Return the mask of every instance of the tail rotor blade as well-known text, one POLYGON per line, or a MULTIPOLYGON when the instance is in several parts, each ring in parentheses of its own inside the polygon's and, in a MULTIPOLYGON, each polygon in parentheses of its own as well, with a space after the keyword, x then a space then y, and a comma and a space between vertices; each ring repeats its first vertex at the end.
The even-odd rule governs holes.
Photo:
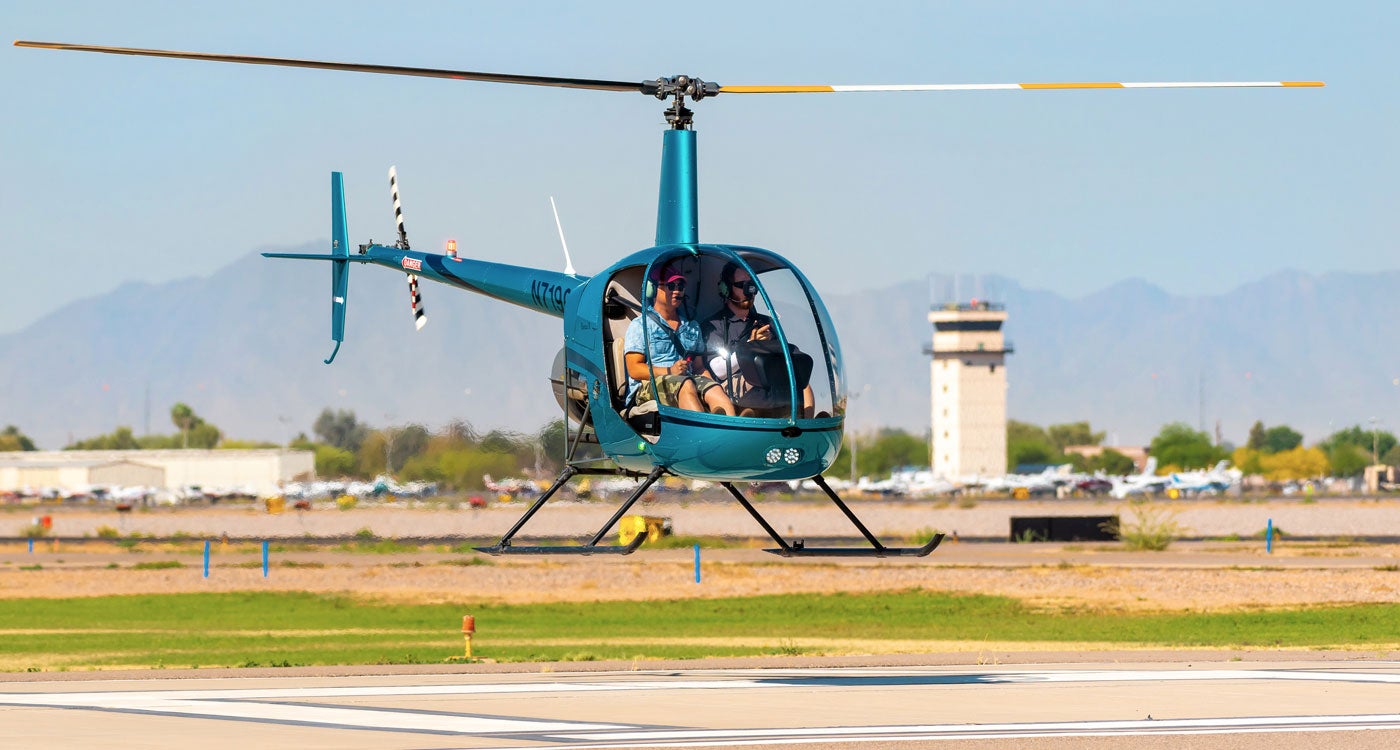
POLYGON ((408 249, 409 247, 398 188, 398 184, 396 171, 396 167, 391 166, 389 170, 389 180, 397 230, 399 237, 398 244, 403 249, 408 249))
MULTIPOLYGON (((388 174, 398 236, 397 247, 404 250, 410 249, 403 216, 397 178, 396 167, 390 166, 388 174)), ((415 330, 420 330, 426 325, 426 316, 419 287, 419 276, 410 273, 407 277, 411 303, 414 319, 415 330)))
POLYGON ((419 288, 419 277, 414 274, 408 274, 408 281, 409 289, 411 300, 411 307, 413 311, 415 329, 420 330, 426 325, 426 316, 419 288))

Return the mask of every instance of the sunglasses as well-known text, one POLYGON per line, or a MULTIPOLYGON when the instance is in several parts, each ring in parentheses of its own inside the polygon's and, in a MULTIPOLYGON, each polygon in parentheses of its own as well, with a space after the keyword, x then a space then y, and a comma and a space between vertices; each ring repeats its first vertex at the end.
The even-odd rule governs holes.
POLYGON ((734 289, 743 291, 746 296, 752 297, 757 294, 758 288, 756 282, 750 281, 734 284, 734 289))
POLYGON ((685 291, 687 284, 686 280, 682 279, 679 279, 674 281, 664 283, 662 286, 672 292, 681 292, 685 291))

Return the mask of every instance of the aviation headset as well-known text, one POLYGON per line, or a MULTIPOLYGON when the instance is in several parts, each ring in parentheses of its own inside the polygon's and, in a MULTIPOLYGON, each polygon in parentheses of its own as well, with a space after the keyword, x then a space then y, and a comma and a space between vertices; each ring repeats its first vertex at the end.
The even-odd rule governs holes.
MULTIPOLYGON (((727 300, 731 299, 731 294, 734 289, 734 279, 741 266, 731 260, 725 264, 721 271, 721 278, 718 284, 718 290, 722 297, 727 300)), ((749 296, 752 297, 753 293, 749 291, 749 296)), ((752 280, 747 284, 753 284, 752 280)))
POLYGON ((653 265, 648 272, 643 287, 643 297, 645 302, 649 304, 653 299, 657 291, 657 286, 667 269, 678 272, 678 270, 669 261, 659 265, 653 265))

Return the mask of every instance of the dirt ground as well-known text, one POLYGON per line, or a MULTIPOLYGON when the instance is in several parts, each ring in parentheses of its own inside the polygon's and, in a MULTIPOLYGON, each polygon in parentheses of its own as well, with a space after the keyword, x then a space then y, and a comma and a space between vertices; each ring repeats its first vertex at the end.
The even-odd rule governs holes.
MULTIPOLYGON (((341 593, 394 601, 524 602, 709 598, 793 592, 826 593, 913 589, 1004 595, 1047 608, 1078 606, 1127 611, 1210 610, 1371 602, 1400 602, 1400 545, 1366 542, 1367 535, 1400 534, 1400 501, 1368 501, 1248 503, 1203 501, 1157 505, 1189 530, 1203 529, 1241 541, 1177 542, 1164 552, 1128 552, 1118 543, 1037 544, 949 541, 927 558, 789 560, 766 554, 756 547, 702 550, 701 582, 696 582, 692 549, 643 549, 630 556, 534 557, 451 554, 444 545, 427 545, 419 552, 350 552, 295 543, 311 536, 349 536, 365 528, 382 537, 487 537, 502 533, 524 508, 519 504, 479 511, 397 507, 271 515, 257 508, 165 509, 119 515, 109 509, 49 509, 58 543, 42 539, 31 553, 23 542, 0 543, 0 599, 205 591, 263 590, 341 593), (294 552, 276 552, 264 578, 259 545, 214 543, 209 577, 203 576, 202 538, 267 538, 294 552), (1331 542, 1280 540, 1270 554, 1253 534, 1270 519, 1293 535, 1335 535, 1331 542), (115 531, 128 539, 134 535, 191 538, 175 545, 95 543, 94 536, 115 531)), ((1097 500, 1059 503, 994 502, 965 507, 866 502, 855 508, 889 544, 903 544, 899 536, 934 528, 967 530, 963 534, 1005 534, 1010 515, 1135 513, 1097 500)), ((753 521, 730 504, 652 503, 641 512, 671 517, 678 534, 702 535, 752 531, 753 521)), ((778 529, 812 534, 849 534, 843 518, 828 506, 772 502, 765 511, 778 529)), ((578 535, 600 526, 612 509, 606 505, 573 503, 547 507, 528 528, 537 535, 578 535)), ((42 509, 11 510, 0 515, 0 537, 12 526, 26 526, 42 509)))
POLYGON ((1400 546, 1284 544, 1272 554, 1238 544, 1180 543, 1161 553, 1128 553, 1115 544, 1025 545, 981 543, 946 544, 930 557, 831 561, 782 559, 755 549, 702 550, 701 581, 697 584, 692 550, 641 550, 630 557, 492 557, 431 551, 387 554, 323 550, 275 553, 264 578, 260 550, 252 545, 212 545, 210 576, 203 576, 202 546, 198 543, 127 551, 112 545, 60 546, 56 551, 41 543, 33 554, 16 544, 0 547, 0 599, 254 590, 341 593, 387 601, 482 603, 710 598, 794 592, 823 593, 920 589, 1010 596, 1043 608, 1088 607, 1110 611, 1206 611, 1323 604, 1400 602, 1400 546))

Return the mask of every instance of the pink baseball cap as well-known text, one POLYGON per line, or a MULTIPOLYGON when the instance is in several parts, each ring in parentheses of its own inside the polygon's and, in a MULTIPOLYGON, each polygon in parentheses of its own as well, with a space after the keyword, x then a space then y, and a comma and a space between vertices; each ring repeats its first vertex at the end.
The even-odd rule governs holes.
POLYGON ((677 270, 674 266, 668 264, 661 267, 653 266, 650 274, 653 280, 665 284, 680 279, 685 279, 684 275, 677 270))

